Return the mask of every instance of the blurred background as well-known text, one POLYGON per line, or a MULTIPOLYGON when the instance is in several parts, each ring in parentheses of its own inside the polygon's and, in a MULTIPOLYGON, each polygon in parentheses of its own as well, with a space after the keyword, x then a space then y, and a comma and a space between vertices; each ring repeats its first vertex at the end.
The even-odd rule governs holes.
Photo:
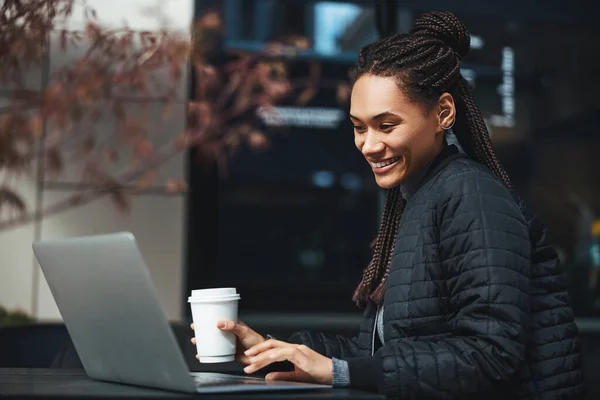
MULTIPOLYGON (((568 275, 573 304, 589 355, 593 354, 600 331, 600 138, 597 131, 600 121, 600 72, 598 8, 582 0, 538 3, 530 0, 394 1, 225 0, 217 1, 172 0, 156 3, 141 0, 115 1, 87 1, 101 27, 127 23, 132 31, 176 32, 193 37, 191 56, 180 61, 181 75, 171 80, 163 71, 157 75, 171 90, 166 98, 142 92, 141 96, 119 98, 118 106, 159 132, 145 136, 152 150, 178 138, 183 131, 191 139, 173 156, 150 168, 153 179, 140 182, 140 176, 85 202, 68 201, 99 187, 97 181, 82 180, 80 172, 90 159, 62 154, 58 166, 43 152, 36 152, 27 171, 12 176, 6 163, 0 162, 0 174, 25 206, 18 211, 32 218, 22 222, 4 199, 0 211, 8 223, 0 227, 0 325, 60 327, 61 315, 30 248, 33 241, 130 230, 137 238, 167 316, 185 337, 191 314, 186 299, 191 289, 234 285, 241 294, 240 315, 245 322, 264 334, 286 335, 301 328, 352 334, 358 327, 360 312, 350 299, 370 256, 369 242, 374 239, 382 206, 382 194, 375 184, 370 169, 354 146, 352 128, 348 118, 348 70, 363 45, 393 32, 408 32, 419 13, 439 9, 452 11, 465 22, 472 35, 470 54, 463 60, 462 73, 471 83, 501 160, 522 196, 545 222, 568 275), (255 67, 267 65, 270 83, 262 88, 269 100, 243 107, 264 94, 249 90, 238 98, 232 89, 261 76, 255 67), (212 131, 211 141, 195 140, 212 131), (197 127, 204 123, 212 127, 206 131, 197 127), (236 111, 224 118, 222 110, 236 111), (164 119, 166 102, 171 113, 164 119)), ((89 46, 61 46, 62 29, 89 31, 88 15, 75 5, 74 12, 45 34, 47 44, 38 63, 21 74, 26 85, 44 90, 65 78, 52 74, 86 56, 89 46)), ((101 118, 80 124, 73 136, 94 131, 94 138, 111 136, 120 127, 119 118, 101 118)), ((4 74, 0 104, 6 112, 23 86, 14 86, 4 74)), ((33 146, 52 138, 52 123, 43 119, 41 133, 28 143, 33 146)))

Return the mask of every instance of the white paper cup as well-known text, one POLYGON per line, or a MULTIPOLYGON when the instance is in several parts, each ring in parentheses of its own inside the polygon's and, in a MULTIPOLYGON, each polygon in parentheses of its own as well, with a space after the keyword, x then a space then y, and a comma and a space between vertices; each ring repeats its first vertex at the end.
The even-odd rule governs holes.
POLYGON ((197 351, 201 363, 215 363, 230 362, 235 360, 236 348, 236 336, 232 333, 220 331, 217 326, 218 321, 225 320, 238 321, 238 302, 240 297, 235 288, 217 288, 209 289, 193 290, 190 297, 188 298, 191 308, 195 334, 197 351))

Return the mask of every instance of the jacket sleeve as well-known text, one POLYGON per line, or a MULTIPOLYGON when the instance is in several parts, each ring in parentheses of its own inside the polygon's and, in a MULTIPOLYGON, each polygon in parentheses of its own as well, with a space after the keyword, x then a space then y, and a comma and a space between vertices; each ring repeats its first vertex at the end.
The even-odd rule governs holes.
POLYGON ((433 226, 438 228, 440 265, 445 274, 450 306, 449 323, 453 331, 451 336, 435 340, 421 340, 412 338, 389 340, 371 357, 348 360, 352 387, 375 388, 389 396, 409 399, 418 398, 463 398, 475 393, 483 393, 502 382, 510 380, 524 360, 527 324, 529 312, 529 297, 528 293, 531 247, 528 228, 521 211, 507 188, 493 177, 480 170, 459 172, 440 184, 433 226))
POLYGON ((294 334, 290 337, 289 342, 297 344, 303 344, 315 351, 327 357, 332 358, 344 359, 354 357, 358 354, 357 337, 349 338, 341 335, 337 335, 320 333, 315 333, 307 331, 302 331, 294 334))

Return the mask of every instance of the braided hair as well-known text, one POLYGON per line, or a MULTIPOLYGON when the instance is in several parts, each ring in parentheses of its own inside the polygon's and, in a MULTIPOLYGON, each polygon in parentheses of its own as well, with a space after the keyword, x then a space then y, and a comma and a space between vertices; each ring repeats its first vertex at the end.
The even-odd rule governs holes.
MULTIPOLYGON (((485 165, 510 188, 512 185, 508 176, 494 152, 484 119, 473 98, 470 86, 460 72, 460 60, 468 54, 470 47, 470 35, 465 25, 450 12, 430 12, 419 17, 410 33, 395 34, 372 43, 361 49, 357 62, 350 72, 350 77, 353 83, 364 75, 371 75, 395 78, 400 89, 409 100, 423 105, 427 110, 431 110, 437 103, 440 96, 447 91, 453 96, 456 106, 455 133, 459 142, 467 154, 477 161, 485 165)), ((356 289, 353 298, 357 305, 364 306, 369 299, 378 304, 382 302, 401 215, 404 207, 404 201, 398 187, 388 190, 380 228, 373 247, 373 258, 364 271, 362 280, 356 289)))

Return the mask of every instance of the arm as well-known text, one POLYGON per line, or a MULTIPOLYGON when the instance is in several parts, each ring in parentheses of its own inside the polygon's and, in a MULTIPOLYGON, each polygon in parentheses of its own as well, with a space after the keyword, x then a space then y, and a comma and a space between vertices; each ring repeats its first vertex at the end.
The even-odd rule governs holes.
POLYGON ((355 357, 358 351, 357 341, 357 337, 349 338, 339 335, 319 333, 314 333, 307 331, 302 331, 294 334, 289 338, 289 343, 302 344, 323 355, 330 358, 348 358, 355 357))
POLYGON ((316 379, 322 379, 323 383, 331 384, 335 387, 349 387, 349 381, 348 362, 335 358, 334 353, 339 357, 351 356, 358 351, 357 338, 350 339, 344 336, 319 333, 312 333, 305 330, 292 335, 287 342, 282 342, 269 335, 268 340, 250 349, 250 356, 261 355, 254 360, 250 359, 252 364, 244 369, 248 374, 260 369, 267 373, 267 378, 283 380, 298 380, 310 382, 316 379), (283 346, 290 347, 306 356, 312 356, 313 362, 315 356, 322 360, 328 360, 329 367, 321 368, 317 371, 299 369, 293 365, 299 362, 297 358, 290 358, 293 354, 285 353, 281 359, 270 357, 269 361, 264 362, 264 355, 268 350, 283 346), (262 356, 262 361, 258 359, 262 356))
MULTIPOLYGON (((358 335, 351 338, 340 335, 327 333, 316 333, 304 330, 293 334, 288 341, 295 344, 302 344, 323 355, 330 358, 346 359, 355 357, 359 354, 358 343, 358 335)), ((374 305, 369 303, 363 312, 363 322, 372 318, 375 313, 374 305)))
POLYGON ((442 184, 437 204, 436 225, 439 231, 439 251, 441 266, 446 273, 448 293, 453 319, 449 321, 453 329, 453 336, 435 341, 400 339, 388 341, 371 357, 348 360, 352 387, 376 388, 387 395, 404 398, 432 397, 437 398, 461 398, 474 393, 483 393, 497 383, 510 380, 525 358, 526 329, 529 311, 528 291, 531 247, 528 230, 523 216, 508 190, 499 182, 481 171, 468 171, 452 177, 442 184))

